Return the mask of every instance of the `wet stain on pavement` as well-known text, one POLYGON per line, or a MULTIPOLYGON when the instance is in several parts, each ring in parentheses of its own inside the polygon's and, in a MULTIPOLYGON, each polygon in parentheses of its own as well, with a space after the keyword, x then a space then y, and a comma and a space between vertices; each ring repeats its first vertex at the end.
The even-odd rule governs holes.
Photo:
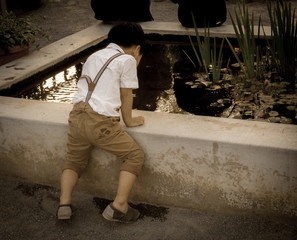
POLYGON ((34 196, 36 191, 43 190, 49 190, 54 188, 46 186, 45 186, 37 184, 25 184, 22 183, 20 184, 16 187, 16 190, 21 190, 22 193, 27 196, 34 196))

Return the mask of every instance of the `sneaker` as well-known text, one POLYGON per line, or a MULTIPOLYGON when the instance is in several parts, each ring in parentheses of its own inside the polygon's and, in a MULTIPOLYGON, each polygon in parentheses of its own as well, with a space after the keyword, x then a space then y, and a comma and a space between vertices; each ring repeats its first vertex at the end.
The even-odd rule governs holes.
POLYGON ((138 210, 134 209, 129 206, 127 213, 122 213, 124 212, 119 211, 113 207, 112 203, 110 203, 105 209, 102 214, 105 219, 110 221, 114 221, 118 222, 127 223, 135 222, 139 217, 140 213, 139 214, 138 210))
POLYGON ((69 204, 65 204, 63 205, 59 205, 57 212, 57 216, 58 220, 67 220, 71 218, 72 214, 72 206, 69 204))

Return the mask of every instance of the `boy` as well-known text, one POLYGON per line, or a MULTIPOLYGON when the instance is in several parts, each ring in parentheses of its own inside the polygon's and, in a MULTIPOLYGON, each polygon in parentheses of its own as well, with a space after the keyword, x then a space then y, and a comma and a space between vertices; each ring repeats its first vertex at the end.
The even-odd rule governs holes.
POLYGON ((144 119, 142 116, 132 117, 132 108, 133 100, 132 89, 138 88, 137 67, 141 59, 144 45, 144 32, 139 24, 125 22, 113 26, 108 35, 109 45, 105 48, 96 52, 89 57, 84 65, 81 78, 78 82, 78 91, 73 100, 74 106, 69 116, 69 123, 67 147, 67 157, 61 178, 61 190, 60 203, 57 214, 58 219, 70 219, 72 214, 71 205, 72 200, 71 198, 73 189, 86 166, 87 166, 91 151, 93 146, 101 148, 114 154, 123 161, 120 171, 118 190, 115 199, 111 204, 107 206, 103 213, 104 218, 111 221, 128 222, 132 222, 137 220, 139 216, 139 212, 128 205, 128 197, 135 181, 141 170, 144 162, 144 154, 135 141, 125 132, 120 124, 120 108, 124 123, 128 127, 134 127, 144 125, 144 119), (104 65, 109 61, 109 65, 104 69, 104 65), (101 77, 97 71, 101 70, 101 77), (97 77, 98 83, 95 83, 97 77))

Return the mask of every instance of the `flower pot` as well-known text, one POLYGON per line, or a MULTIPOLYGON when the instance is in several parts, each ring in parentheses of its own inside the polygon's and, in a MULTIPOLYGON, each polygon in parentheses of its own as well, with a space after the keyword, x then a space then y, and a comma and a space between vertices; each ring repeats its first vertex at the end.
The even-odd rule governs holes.
POLYGON ((19 46, 9 47, 7 51, 3 50, 5 49, 0 49, 0 66, 10 62, 21 57, 25 56, 29 52, 29 48, 32 46, 28 45, 30 46, 19 46))
POLYGON ((19 45, 11 47, 8 47, 8 52, 11 53, 16 53, 21 52, 28 51, 28 49, 33 45, 31 44, 29 45, 25 45, 23 46, 19 45))

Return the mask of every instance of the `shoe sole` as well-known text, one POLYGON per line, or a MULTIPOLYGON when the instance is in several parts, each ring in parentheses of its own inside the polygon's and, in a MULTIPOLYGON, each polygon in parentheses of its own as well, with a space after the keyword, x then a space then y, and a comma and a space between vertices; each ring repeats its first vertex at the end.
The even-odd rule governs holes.
POLYGON ((117 219, 113 218, 113 215, 115 210, 113 209, 112 208, 110 205, 108 205, 103 212, 102 215, 106 220, 114 222, 128 223, 132 223, 136 221, 138 219, 139 215, 138 215, 136 220, 129 221, 125 221, 121 219, 117 219))
POLYGON ((68 216, 62 216, 58 217, 58 220, 68 220, 72 217, 68 216))
POLYGON ((57 212, 57 219, 60 220, 68 220, 70 219, 72 215, 72 211, 71 206, 60 206, 57 212), (63 208, 65 209, 60 209, 63 208))
POLYGON ((116 222, 121 222, 120 220, 116 219, 115 220, 112 216, 114 212, 112 208, 108 205, 103 212, 102 215, 106 220, 116 222))

